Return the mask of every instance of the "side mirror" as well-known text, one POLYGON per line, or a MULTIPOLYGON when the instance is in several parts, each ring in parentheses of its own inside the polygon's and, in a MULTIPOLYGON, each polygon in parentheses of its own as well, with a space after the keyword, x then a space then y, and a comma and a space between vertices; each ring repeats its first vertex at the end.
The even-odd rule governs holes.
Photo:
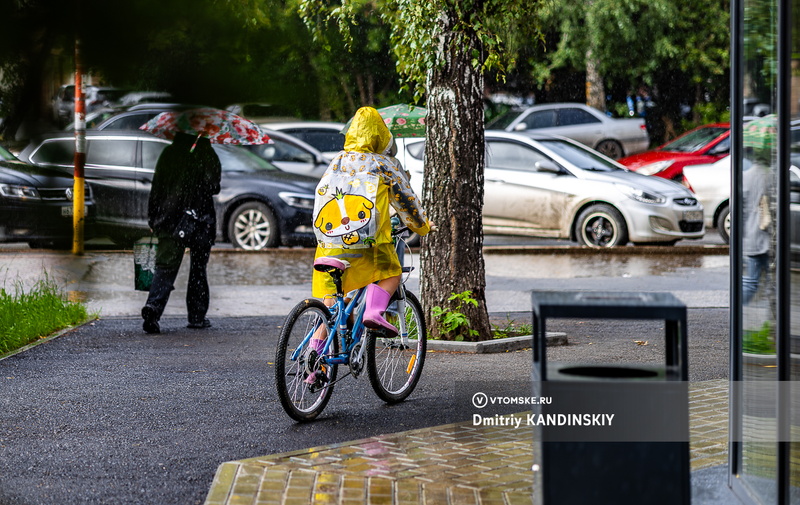
POLYGON ((537 171, 558 174, 562 173, 561 169, 556 163, 551 160, 539 160, 534 165, 537 171))
POLYGON ((276 153, 276 149, 272 146, 267 146, 263 148, 261 152, 261 156, 265 159, 271 161, 274 159, 276 153))
POLYGON ((518 132, 523 131, 525 131, 527 128, 527 124, 523 122, 520 123, 519 123, 514 127, 514 131, 518 132))

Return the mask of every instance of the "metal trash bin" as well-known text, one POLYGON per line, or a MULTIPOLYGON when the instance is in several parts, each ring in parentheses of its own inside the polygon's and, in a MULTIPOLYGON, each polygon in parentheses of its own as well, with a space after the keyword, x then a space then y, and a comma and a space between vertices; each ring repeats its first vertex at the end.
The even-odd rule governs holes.
POLYGON ((534 407, 528 424, 533 424, 535 441, 534 468, 534 502, 548 505, 645 503, 649 505, 690 503, 690 479, 689 460, 687 331, 685 305, 668 293, 589 292, 581 291, 533 291, 533 397, 541 400, 534 407), (664 365, 628 364, 547 363, 545 342, 546 320, 553 318, 636 319, 661 319, 665 321, 666 358, 664 365))
POLYGON ((134 268, 134 288, 138 291, 149 291, 151 286, 155 268, 155 262, 158 239, 154 237, 146 237, 136 241, 133 246, 134 268))

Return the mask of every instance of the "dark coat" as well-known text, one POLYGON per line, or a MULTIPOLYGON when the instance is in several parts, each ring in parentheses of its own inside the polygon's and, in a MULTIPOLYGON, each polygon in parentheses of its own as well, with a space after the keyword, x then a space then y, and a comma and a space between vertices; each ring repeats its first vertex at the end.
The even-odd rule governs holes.
POLYGON ((148 215, 149 225, 156 233, 169 234, 174 230, 183 213, 190 208, 214 229, 216 223, 213 196, 220 192, 221 164, 208 139, 185 134, 177 133, 172 144, 164 149, 157 162, 149 199, 148 215), (197 144, 193 152, 189 151, 197 139, 197 144))

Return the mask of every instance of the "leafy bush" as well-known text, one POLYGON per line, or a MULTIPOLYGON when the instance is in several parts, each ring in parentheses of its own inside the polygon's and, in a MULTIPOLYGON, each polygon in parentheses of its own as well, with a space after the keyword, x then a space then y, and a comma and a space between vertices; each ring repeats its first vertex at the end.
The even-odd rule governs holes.
POLYGON ((456 341, 463 341, 465 334, 472 336, 478 335, 477 331, 471 328, 471 323, 468 317, 460 311, 465 304, 471 304, 476 307, 479 303, 471 296, 472 292, 468 290, 461 293, 452 293, 448 300, 451 301, 457 301, 456 307, 452 309, 448 308, 442 308, 438 306, 432 308, 432 315, 438 320, 439 328, 441 334, 451 336, 456 341))

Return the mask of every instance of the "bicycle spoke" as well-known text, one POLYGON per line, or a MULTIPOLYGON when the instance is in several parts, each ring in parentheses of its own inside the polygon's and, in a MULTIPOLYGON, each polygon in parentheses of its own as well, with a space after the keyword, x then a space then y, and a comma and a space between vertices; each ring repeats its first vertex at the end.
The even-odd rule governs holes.
POLYGON ((275 359, 276 387, 285 411, 296 420, 305 421, 315 418, 325 407, 332 392, 331 382, 336 379, 336 366, 324 363, 308 345, 308 337, 316 332, 320 328, 326 328, 329 315, 328 309, 318 300, 308 300, 295 307, 283 327, 275 359), (314 381, 306 381, 310 376, 314 376, 314 381))
POLYGON ((400 329, 400 336, 393 338, 386 338, 373 331, 368 338, 367 347, 370 380, 375 391, 384 401, 391 403, 402 401, 412 392, 419 380, 425 356, 426 338, 424 331, 424 321, 421 307, 413 294, 405 292, 406 299, 399 302, 396 311, 387 311, 386 319, 400 329))

